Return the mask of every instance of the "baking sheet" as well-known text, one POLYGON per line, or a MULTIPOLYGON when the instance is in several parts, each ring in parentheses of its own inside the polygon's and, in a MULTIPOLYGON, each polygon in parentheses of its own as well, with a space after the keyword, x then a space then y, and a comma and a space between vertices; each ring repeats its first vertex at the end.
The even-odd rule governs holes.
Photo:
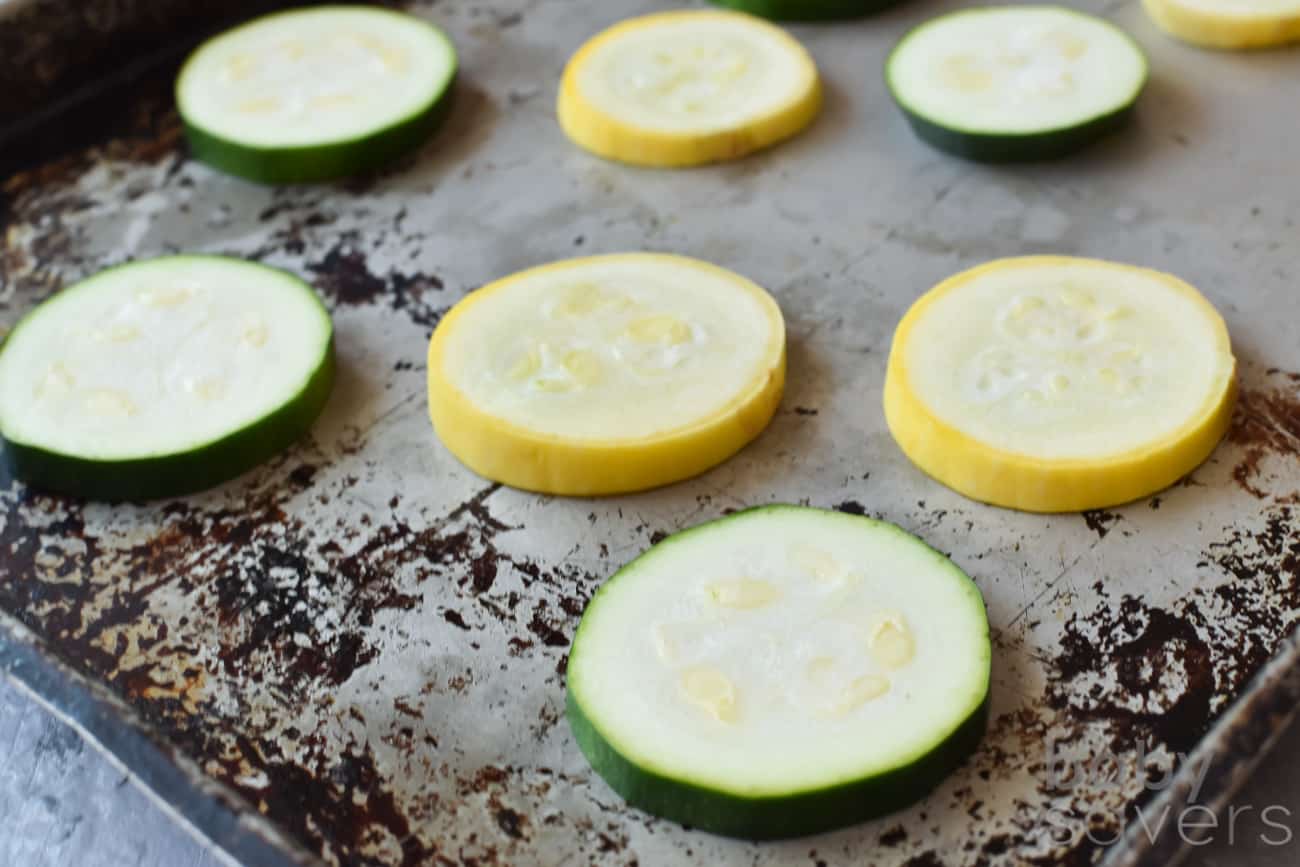
POLYGON ((129 134, 5 181, 0 320, 6 325, 48 293, 107 264, 184 249, 242 255, 312 279, 334 312, 341 370, 334 398, 309 440, 264 467, 210 493, 171 502, 109 507, 36 494, 6 479, 0 493, 0 619, 6 634, 6 668, 69 715, 94 707, 82 725, 223 846, 262 845, 252 863, 313 858, 328 864, 816 864, 1163 863, 1180 842, 1175 832, 1148 838, 1137 819, 1224 797, 1289 713, 1295 696, 1292 636, 1300 609, 1300 340, 1294 331, 1300 52, 1224 54, 1196 51, 1161 38, 1135 3, 1078 5, 1125 25, 1152 55, 1153 80, 1131 128, 1068 162, 993 169, 952 160, 914 141, 884 92, 879 66, 905 28, 956 4, 915 3, 851 25, 795 27, 827 78, 827 108, 812 131, 772 152, 726 166, 674 173, 608 165, 567 145, 553 121, 553 90, 566 56, 596 28, 666 4, 637 0, 581 4, 550 0, 442 1, 411 6, 454 35, 464 68, 449 126, 415 157, 381 176, 336 185, 267 189, 224 177, 186 159, 175 118, 156 94, 126 106, 129 134), (805 840, 756 845, 697 834, 625 808, 583 762, 562 720, 565 651, 584 604, 603 578, 663 534, 744 506, 797 501, 891 519, 950 554, 982 587, 995 635, 993 725, 979 754, 921 805, 870 824, 805 840), (1199 286, 1227 318, 1242 365, 1242 399, 1230 437, 1206 464, 1170 491, 1120 509, 1051 517, 1018 514, 967 502, 912 469, 889 439, 878 407, 889 335, 908 303, 942 277, 992 257, 1034 252, 1092 255, 1168 269, 1199 286), (424 344, 442 312, 471 290, 507 272, 565 256, 640 248, 704 257, 755 279, 779 298, 790 332, 790 376, 784 405, 767 433, 733 460, 699 479, 647 494, 589 501, 537 497, 487 483, 462 469, 434 440, 424 409, 424 344))

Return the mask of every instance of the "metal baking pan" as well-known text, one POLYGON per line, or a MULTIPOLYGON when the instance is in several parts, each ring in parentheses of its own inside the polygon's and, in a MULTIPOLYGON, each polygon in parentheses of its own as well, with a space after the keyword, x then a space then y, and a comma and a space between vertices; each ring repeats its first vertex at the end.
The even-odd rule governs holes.
POLYGON ((819 60, 829 100, 813 130, 776 150, 730 165, 671 173, 605 164, 566 144, 552 117, 554 86, 567 55, 597 27, 666 5, 645 0, 539 0, 440 0, 411 7, 449 30, 462 52, 463 73, 449 125, 422 152, 382 175, 337 185, 267 189, 224 177, 188 160, 167 96, 165 63, 118 92, 118 121, 90 147, 51 151, 3 181, 0 322, 6 324, 59 287, 109 264, 181 249, 238 254, 308 276, 333 309, 341 367, 335 396, 310 438, 268 465, 212 492, 171 502, 110 506, 40 495, 6 479, 0 487, 0 666, 111 752, 183 819, 246 864, 452 865, 531 864, 1165 864, 1184 842, 1169 818, 1227 797, 1288 718, 1300 688, 1293 635, 1300 613, 1300 341, 1294 328, 1300 176, 1294 169, 1300 52, 1204 53, 1161 37, 1134 2, 1084 5, 1131 30, 1151 54, 1153 79, 1130 128, 1069 161, 995 169, 948 159, 914 140, 882 88, 883 55, 904 29, 954 4, 917 2, 853 24, 793 28, 819 60), (584 603, 605 576, 661 535, 738 508, 783 500, 883 516, 928 539, 972 574, 986 595, 995 636, 993 724, 980 753, 922 804, 875 822, 816 838, 756 845, 701 835, 628 809, 584 764, 563 721, 565 652, 584 603), (1120 509, 1046 518, 980 506, 935 485, 906 462, 885 432, 879 402, 890 331, 912 299, 945 275, 995 256, 1045 251, 1098 256, 1170 270, 1200 287, 1226 315, 1241 362, 1241 401, 1230 436, 1207 463, 1169 491, 1120 509), (519 268, 574 254, 637 249, 680 251, 735 269, 774 291, 788 319, 791 372, 784 405, 769 430, 735 459, 698 479, 644 495, 594 500, 542 498, 486 483, 461 467, 436 442, 425 414, 425 341, 442 312, 476 286, 519 268))

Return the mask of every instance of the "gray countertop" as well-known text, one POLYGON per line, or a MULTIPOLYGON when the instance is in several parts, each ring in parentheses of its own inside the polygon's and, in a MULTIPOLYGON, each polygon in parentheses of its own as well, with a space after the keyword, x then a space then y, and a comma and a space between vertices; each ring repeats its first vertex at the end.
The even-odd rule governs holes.
POLYGON ((217 867, 223 862, 164 814, 129 777, 67 724, 60 721, 9 682, 0 677, 0 810, 0 864, 10 867, 122 867, 217 867))
MULTIPOLYGON (((0 744, 8 745, 0 754, 0 865, 31 867, 216 867, 224 862, 177 825, 98 750, 84 742, 74 729, 57 719, 8 682, 0 678, 0 744)), ((1231 836, 1223 826, 1185 860, 1185 867, 1280 867, 1296 864, 1297 841, 1258 818, 1267 807, 1274 807, 1268 819, 1293 831, 1300 826, 1300 781, 1289 759, 1300 752, 1300 728, 1291 728, 1271 753, 1277 760, 1265 762, 1252 780, 1230 802, 1238 817, 1231 836)))

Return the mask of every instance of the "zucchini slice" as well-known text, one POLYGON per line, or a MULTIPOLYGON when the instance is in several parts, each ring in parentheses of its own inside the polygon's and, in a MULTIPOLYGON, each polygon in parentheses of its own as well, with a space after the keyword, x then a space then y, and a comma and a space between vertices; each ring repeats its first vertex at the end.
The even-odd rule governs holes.
POLYGON ((805 20, 825 20, 861 17, 894 5, 900 0, 711 0, 716 4, 733 8, 739 11, 771 19, 792 21, 805 20))
POLYGON ((770 506, 739 513, 672 536, 618 571, 588 604, 573 641, 567 671, 567 712, 578 745, 595 770, 628 802, 649 812, 713 833, 753 839, 792 837, 841 827, 902 808, 929 793, 976 749, 985 729, 990 680, 990 640, 985 608, 978 587, 948 559, 905 531, 877 520, 804 507, 770 506))
POLYGON ((1198 46, 1225 49, 1248 49, 1269 47, 1300 41, 1300 0, 1142 0, 1149 16, 1160 28, 1177 38, 1198 46))
POLYGON ((1131 37, 1107 21, 1063 8, 1048 6, 982 7, 951 13, 928 21, 908 33, 893 50, 886 64, 887 84, 917 136, 938 148, 968 159, 996 162, 1055 158, 1070 153, 1120 126, 1129 114, 1147 78, 1147 58, 1131 37))
POLYGON ((780 402, 785 372, 785 327, 777 304, 764 290, 734 273, 688 258, 657 254, 624 254, 569 260, 525 271, 479 289, 455 306, 440 322, 429 343, 429 413, 438 436, 455 456, 480 475, 515 487, 554 494, 595 495, 646 489, 696 475, 728 458, 763 430, 780 402))
POLYGON ((173 256, 113 267, 63 290, 24 316, 0 349, 0 430, 6 464, 14 476, 37 488, 95 499, 136 500, 179 495, 203 489, 237 476, 290 445, 308 430, 326 403, 334 373, 332 326, 329 315, 310 287, 296 277, 265 266, 217 256, 173 256))
POLYGON ((781 29, 747 14, 721 11, 688 11, 654 14, 625 21, 590 39, 571 59, 564 72, 558 99, 558 119, 567 136, 580 146, 607 159, 648 166, 687 166, 738 158, 792 136, 810 124, 821 106, 821 87, 815 64, 805 49, 781 29))
POLYGON ((262 17, 208 40, 193 53, 179 73, 175 94, 193 156, 224 171, 259 183, 291 183, 334 179, 378 168, 412 150, 432 134, 445 113, 458 62, 453 44, 437 27, 411 15, 366 6, 329 6, 276 13, 262 17))
POLYGON ((1046 256, 998 260, 953 276, 916 301, 897 327, 888 361, 884 393, 885 420, 901 448, 921 469, 939 481, 975 500, 1035 512, 1077 511, 1120 504, 1156 492, 1191 471, 1209 455, 1228 428, 1236 389, 1235 363, 1226 326, 1211 304, 1190 285, 1161 272, 1097 260, 1046 256))

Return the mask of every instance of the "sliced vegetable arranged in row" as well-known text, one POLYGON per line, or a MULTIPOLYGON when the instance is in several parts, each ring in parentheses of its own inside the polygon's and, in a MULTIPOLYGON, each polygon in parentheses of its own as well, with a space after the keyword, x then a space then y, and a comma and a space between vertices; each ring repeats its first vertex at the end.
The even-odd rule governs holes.
POLYGON ((985 161, 1017 161, 1059 157, 1074 151, 1122 125, 1147 81, 1146 57, 1131 37, 1102 19, 1059 7, 1020 6, 969 9, 934 18, 909 32, 890 54, 885 71, 889 89, 918 136, 936 147, 962 157, 985 161))
POLYGON ((805 20, 825 20, 861 17, 895 5, 899 0, 712 0, 716 4, 729 7, 739 11, 772 19, 792 21, 805 20))
POLYGON ((176 84, 177 103, 194 157, 232 174, 263 183, 289 183, 332 179, 378 168, 416 148, 434 131, 445 113, 457 67, 456 49, 442 31, 417 17, 378 8, 361 6, 330 6, 277 13, 259 18, 217 36, 201 45, 184 65, 176 84))
POLYGON ((985 730, 990 686, 990 637, 985 608, 978 587, 947 558, 892 524, 836 512, 793 506, 768 506, 739 513, 674 535, 633 560, 602 585, 586 608, 572 643, 567 671, 567 714, 578 745, 595 770, 628 802, 653 814, 715 833, 754 839, 797 836, 840 827, 902 808, 927 794, 974 752, 985 730))
POLYGON ((289 274, 250 262, 213 256, 176 256, 117 266, 63 290, 24 316, 0 349, 0 430, 6 463, 13 475, 37 488, 96 499, 121 500, 174 496, 203 489, 241 474, 294 442, 308 430, 327 402, 334 374, 333 335, 330 317, 310 286, 289 274))
POLYGON ((917 300, 898 326, 888 360, 883 404, 888 426, 905 453, 926 473, 971 498, 998 505, 1040 512, 1077 511, 1125 503, 1167 487, 1196 467, 1209 455, 1228 428, 1236 389, 1235 362, 1224 320, 1196 289, 1172 276, 1155 271, 1091 259, 1043 256, 998 260, 951 277, 917 300))
POLYGON ((602 157, 645 166, 687 166, 737 158, 795 135, 811 123, 821 106, 821 89, 817 69, 807 50, 782 30, 750 15, 722 11, 689 11, 654 14, 621 22, 588 41, 571 59, 562 78, 557 108, 560 125, 576 144, 602 157))
POLYGON ((455 306, 440 322, 430 341, 428 360, 429 412, 438 436, 454 455, 478 474, 516 487, 555 494, 594 495, 647 489, 695 475, 728 458, 763 430, 780 402, 785 374, 785 331, 780 309, 768 293, 736 274, 693 259, 659 254, 628 254, 569 260, 525 271, 479 289, 455 306))
POLYGON ((1228 49, 1262 48, 1300 41, 1300 0, 1143 0, 1144 8, 1155 23, 1173 36, 1199 46, 1228 49))

